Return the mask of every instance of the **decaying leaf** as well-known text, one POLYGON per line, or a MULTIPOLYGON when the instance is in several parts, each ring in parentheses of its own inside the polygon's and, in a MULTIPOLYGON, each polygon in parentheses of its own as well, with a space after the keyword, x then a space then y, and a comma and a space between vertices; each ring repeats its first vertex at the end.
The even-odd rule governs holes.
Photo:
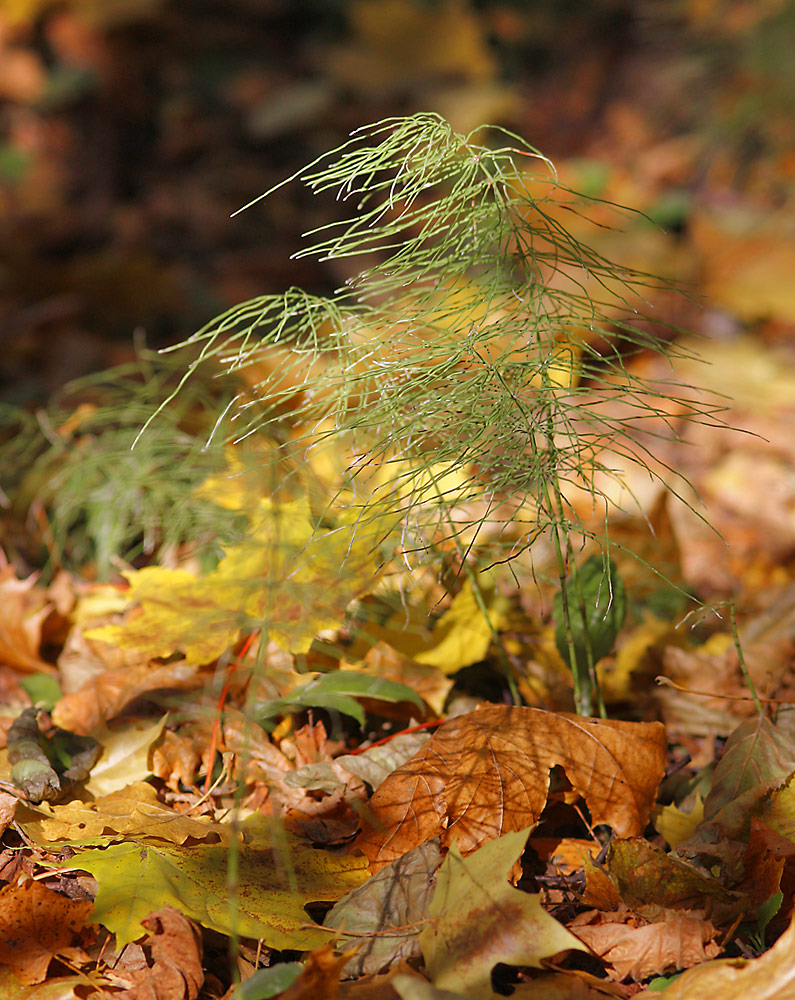
POLYGON ((606 861, 606 868, 618 888, 624 902, 631 906, 657 905, 661 906, 697 908, 709 901, 716 913, 721 909, 724 916, 742 911, 743 897, 730 891, 717 879, 683 860, 668 854, 639 837, 630 839, 620 839, 612 842, 606 861))
POLYGON ((92 908, 92 902, 72 900, 45 887, 36 881, 28 880, 19 885, 7 885, 0 889, 0 962, 9 966, 22 983, 31 984, 44 981, 51 959, 59 955, 78 961, 86 957, 81 949, 75 947, 75 939, 88 921, 92 908))
MULTIPOLYGON (((783 784, 795 769, 795 741, 761 714, 740 725, 732 734, 726 744, 723 755, 715 770, 711 789, 704 803, 703 827, 716 828, 725 837, 739 837, 747 834, 753 810, 760 808, 765 797, 775 788, 783 784)), ((694 836, 697 840, 701 833, 697 828, 694 836)))
POLYGON ((336 900, 366 880, 368 874, 361 859, 340 857, 312 848, 259 817, 262 828, 255 841, 239 848, 236 893, 230 900, 229 886, 230 845, 139 843, 130 840, 101 850, 84 850, 71 862, 94 875, 99 885, 92 918, 112 931, 121 945, 138 938, 143 933, 141 921, 152 911, 171 905, 193 920, 222 934, 262 939, 269 948, 305 950, 328 943, 329 933, 313 925, 304 907, 307 902, 336 900))
POLYGON ((121 974, 117 973, 117 979, 126 980, 124 996, 127 1000, 195 1000, 203 981, 201 935, 193 923, 173 907, 166 906, 143 919, 142 925, 148 932, 146 939, 142 942, 143 949, 151 954, 151 965, 144 960, 139 968, 121 968, 121 974))
POLYGON ((360 944, 358 949, 345 968, 345 975, 352 977, 377 973, 399 960, 419 956, 420 952, 418 937, 423 922, 426 918, 435 882, 435 874, 442 860, 438 842, 434 840, 421 845, 394 862, 338 902, 327 915, 324 924, 341 932, 340 941, 346 941, 346 934, 356 935, 349 941, 360 944), (373 936, 362 939, 367 933, 373 936))
POLYGON ((667 913, 664 919, 647 924, 626 911, 619 915, 602 915, 595 911, 578 915, 569 925, 574 934, 609 964, 611 975, 618 980, 629 978, 637 982, 651 976, 660 975, 687 968, 717 956, 721 951, 715 940, 718 932, 710 922, 697 916, 674 912, 667 913))
MULTIPOLYGON (((793 922, 770 950, 755 960, 727 959, 714 960, 687 970, 666 988, 663 995, 667 1000, 756 1000, 790 1000, 795 994, 795 922, 793 922)), ((650 990, 636 995, 644 1000, 654 1000, 661 994, 650 990)))
POLYGON ((587 719, 564 713, 555 714, 532 708, 491 706, 446 722, 419 752, 384 781, 371 800, 371 816, 356 844, 378 869, 424 841, 440 835, 446 847, 455 840, 464 856, 477 848, 481 843, 510 831, 527 828, 537 821, 547 801, 550 769, 560 764, 576 792, 586 800, 594 824, 609 823, 620 836, 633 836, 643 832, 664 769, 667 741, 664 727, 657 723, 636 723, 587 719))
POLYGON ((541 960, 570 949, 584 950, 577 939, 542 908, 540 895, 524 893, 510 885, 509 872, 525 846, 529 830, 513 832, 485 844, 466 859, 453 846, 439 871, 429 912, 430 922, 420 934, 420 941, 427 971, 435 987, 459 993, 473 1000, 492 1000, 491 971, 498 962, 541 968, 541 960))

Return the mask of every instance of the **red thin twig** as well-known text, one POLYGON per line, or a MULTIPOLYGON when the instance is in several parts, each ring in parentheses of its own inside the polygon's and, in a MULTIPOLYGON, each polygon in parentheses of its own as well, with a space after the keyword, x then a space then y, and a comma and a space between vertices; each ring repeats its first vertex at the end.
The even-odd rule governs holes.
POLYGON ((399 731, 370 744, 366 747, 362 747, 349 751, 350 755, 356 755, 373 748, 387 743, 398 736, 412 733, 433 727, 441 725, 441 721, 437 720, 421 724, 399 731))
POLYGON ((212 773, 219 740, 219 734, 221 717, 232 679, 236 670, 249 650, 258 632, 254 631, 249 635, 234 662, 229 669, 226 680, 219 698, 216 716, 214 721, 208 753, 206 776, 203 790, 204 794, 208 794, 212 781, 212 773))

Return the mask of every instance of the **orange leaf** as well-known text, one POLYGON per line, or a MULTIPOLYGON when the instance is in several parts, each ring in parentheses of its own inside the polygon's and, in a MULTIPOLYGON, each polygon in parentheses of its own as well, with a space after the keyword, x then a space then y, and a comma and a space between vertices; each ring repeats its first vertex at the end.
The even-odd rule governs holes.
POLYGON ((54 608, 43 591, 34 589, 35 575, 23 580, 17 579, 12 566, 0 566, 0 663, 28 672, 44 672, 54 674, 56 669, 39 657, 43 623, 54 608))
POLYGON ((335 956, 332 946, 324 946, 311 952, 307 959, 303 970, 293 984, 280 994, 281 1000, 336 1000, 342 970, 357 949, 351 949, 339 956, 335 956))
POLYGON ((20 885, 4 887, 0 892, 0 963, 8 965, 23 984, 32 984, 44 981, 51 959, 57 955, 76 957, 81 952, 72 947, 74 937, 82 930, 94 906, 90 900, 72 900, 53 891, 32 880, 28 880, 20 885))
POLYGON ((661 723, 636 723, 588 719, 566 713, 554 714, 536 708, 492 706, 448 721, 422 749, 384 781, 371 799, 371 816, 356 844, 378 869, 423 842, 439 835, 446 847, 455 839, 462 854, 472 853, 481 843, 511 831, 531 827, 538 819, 548 799, 550 768, 560 764, 576 792, 586 800, 594 824, 609 823, 621 837, 642 834, 664 769, 667 744, 665 730, 661 723))

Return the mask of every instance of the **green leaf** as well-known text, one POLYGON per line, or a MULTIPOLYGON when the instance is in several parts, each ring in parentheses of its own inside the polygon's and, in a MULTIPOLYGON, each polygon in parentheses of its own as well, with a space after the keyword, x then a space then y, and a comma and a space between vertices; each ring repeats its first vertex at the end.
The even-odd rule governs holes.
POLYGON ((71 863, 94 875, 99 884, 92 919, 116 934, 119 947, 145 934, 141 921, 152 911, 169 904, 202 925, 223 934, 262 939, 267 947, 282 950, 309 950, 328 942, 328 933, 314 926, 303 906, 308 902, 336 900, 368 878, 366 862, 363 858, 341 858, 316 849, 278 830, 273 823, 265 825, 266 836, 238 848, 236 884, 233 892, 230 886, 230 855, 235 846, 126 842, 100 850, 82 851, 71 863))
POLYGON ((20 679, 19 684, 26 692, 35 706, 41 707, 50 712, 55 704, 63 695, 57 679, 46 673, 36 673, 20 679))
POLYGON ((358 697, 395 703, 407 700, 423 709, 422 699, 408 686, 353 670, 341 670, 321 675, 296 690, 287 697, 273 700, 255 709, 254 717, 260 723, 275 716, 301 711, 307 708, 324 708, 351 716, 364 726, 365 717, 362 708, 354 699, 358 697))
POLYGON ((292 962, 276 965, 272 967, 258 970, 247 980, 238 987, 233 996, 233 1000, 269 1000, 289 988, 301 973, 303 967, 300 963, 292 962))
MULTIPOLYGON (((695 840, 710 827, 717 828, 722 835, 734 839, 746 838, 751 817, 778 805, 777 798, 785 794, 785 783, 795 770, 795 741, 782 729, 763 716, 756 716, 742 724, 729 736, 723 755, 715 770, 711 789, 704 803, 704 816, 702 824, 694 834, 695 840)), ((780 832, 776 825, 765 818, 765 823, 780 832)))
POLYGON ((626 613, 626 596, 625 587, 613 561, 594 554, 572 576, 566 589, 566 601, 569 631, 567 633, 562 592, 555 597, 554 614, 556 623, 555 640, 558 651, 572 670, 569 643, 569 632, 573 641, 577 664, 581 668, 587 665, 589 647, 594 665, 611 650, 624 621, 626 613))
POLYGON ((555 640, 558 651, 573 673, 576 710, 579 714, 587 716, 594 714, 593 700, 595 696, 601 715, 605 715, 595 671, 597 662, 610 651, 623 624, 626 612, 626 594, 624 584, 612 560, 601 555, 593 555, 579 569, 572 567, 571 577, 555 598, 554 615, 556 623, 555 640))

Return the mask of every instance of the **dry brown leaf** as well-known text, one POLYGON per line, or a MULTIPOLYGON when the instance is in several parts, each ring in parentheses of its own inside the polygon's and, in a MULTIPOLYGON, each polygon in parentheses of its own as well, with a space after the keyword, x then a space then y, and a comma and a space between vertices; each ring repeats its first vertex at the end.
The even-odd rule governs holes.
POLYGON ((627 912, 613 917, 594 911, 579 915, 569 926, 573 933, 613 968, 607 970, 614 979, 622 980, 628 977, 636 981, 692 966, 717 956, 721 950, 715 941, 717 930, 711 923, 698 917, 671 912, 665 920, 639 926, 637 919, 627 912))
POLYGON ((27 880, 18 886, 7 885, 0 892, 0 963, 8 965, 23 985, 32 984, 44 981, 51 959, 58 954, 79 963, 87 958, 81 949, 74 947, 75 936, 83 929, 93 908, 91 900, 71 900, 32 880, 27 880))
POLYGON ((18 579, 12 566, 0 566, 0 663, 27 672, 43 672, 55 674, 55 668, 41 659, 39 655, 43 623, 53 609, 44 591, 34 589, 35 575, 23 580, 18 579))
POLYGON ((17 796, 8 793, 0 790, 0 835, 4 832, 13 821, 18 800, 17 796))
POLYGON ((152 751, 151 764, 153 774, 164 781, 175 792, 180 791, 180 783, 186 788, 192 787, 196 782, 196 776, 202 764, 202 750, 206 751, 209 741, 209 734, 202 734, 189 726, 182 726, 179 734, 166 729, 152 751))
POLYGON ((100 727, 102 723, 117 716, 127 704, 144 693, 160 689, 188 689, 200 683, 197 677, 197 668, 181 662, 158 665, 146 663, 107 671, 87 683, 79 690, 62 698, 55 707, 52 714, 53 721, 61 728, 80 735, 88 735, 100 727))
POLYGON ((60 683, 64 693, 69 694, 76 692, 99 676, 110 670, 136 668, 146 659, 135 651, 125 650, 97 640, 88 639, 85 635, 87 625, 78 623, 69 631, 57 661, 60 683))
POLYGON ((151 951, 151 967, 144 963, 142 968, 135 969, 127 968, 122 976, 130 984, 123 994, 126 1000, 195 1000, 203 983, 201 935, 195 925, 176 909, 166 906, 150 915, 141 922, 150 933, 143 943, 143 948, 151 951))
POLYGON ((17 820, 20 826, 32 840, 44 844, 62 840, 88 839, 105 836, 119 835, 116 839, 123 837, 150 836, 181 846, 190 838, 201 841, 209 837, 226 840, 230 833, 229 825, 214 823, 203 817, 194 817, 180 813, 160 803, 155 789, 148 783, 139 781, 129 784, 125 788, 90 802, 73 801, 63 804, 18 807, 17 820))
POLYGON ((658 723, 637 723, 588 719, 565 713, 553 714, 536 708, 491 706, 446 722, 422 749, 383 782, 371 799, 371 815, 357 843, 376 870, 423 842, 439 835, 446 847, 454 841, 465 856, 487 840, 534 825, 547 802, 550 769, 560 764, 574 789, 586 800, 594 824, 609 823, 621 837, 642 834, 665 766, 667 742, 664 727, 658 723))
POLYGON ((743 879, 734 889, 748 896, 752 913, 757 910, 781 889, 782 875, 788 858, 795 854, 795 843, 785 838, 781 838, 756 817, 752 817, 748 846, 743 857, 743 879))
POLYGON ((336 1000, 338 995, 340 974, 347 963, 355 954, 356 948, 349 949, 340 956, 335 956, 332 946, 325 946, 311 951, 298 978, 283 992, 279 994, 281 1000, 336 1000))
MULTIPOLYGON (((731 959, 716 960, 688 970, 667 987, 663 995, 668 1000, 757 1000, 791 1000, 795 995, 795 922, 793 922, 770 950, 755 960, 731 959)), ((658 992, 648 990, 636 996, 645 1000, 652 1000, 661 996, 658 992)))

